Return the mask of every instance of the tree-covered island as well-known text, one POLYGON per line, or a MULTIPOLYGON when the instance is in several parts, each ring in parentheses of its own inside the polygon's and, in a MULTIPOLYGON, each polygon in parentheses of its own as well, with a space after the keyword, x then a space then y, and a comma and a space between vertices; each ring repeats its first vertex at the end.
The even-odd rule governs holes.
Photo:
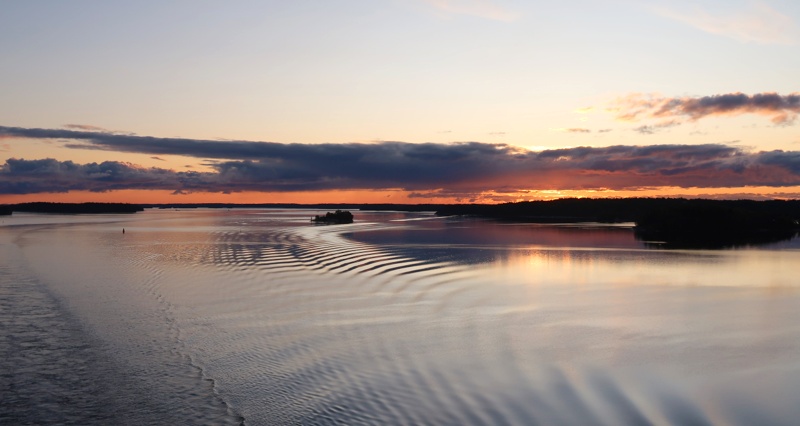
POLYGON ((354 219, 352 213, 348 211, 336 210, 334 213, 328 212, 323 216, 316 215, 311 221, 315 223, 328 224, 344 224, 353 223, 354 219))

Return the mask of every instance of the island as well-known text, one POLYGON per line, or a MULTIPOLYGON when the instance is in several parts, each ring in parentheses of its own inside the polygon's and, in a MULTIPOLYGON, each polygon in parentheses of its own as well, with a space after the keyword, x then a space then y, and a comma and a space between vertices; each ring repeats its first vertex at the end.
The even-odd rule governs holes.
POLYGON ((573 199, 548 200, 488 205, 450 205, 438 210, 437 214, 442 216, 463 215, 515 222, 544 223, 577 223, 581 222, 626 223, 634 224, 634 236, 649 246, 668 248, 722 248, 762 244, 791 239, 800 232, 800 200, 726 200, 663 198, 573 199))
POLYGON ((310 220, 315 223, 328 224, 344 224, 353 223, 354 219, 352 214, 348 211, 337 210, 333 213, 329 212, 322 216, 317 215, 310 220))
POLYGON ((12 210, 10 206, 6 205, 0 205, 0 216, 7 215, 11 215, 13 210, 12 210))

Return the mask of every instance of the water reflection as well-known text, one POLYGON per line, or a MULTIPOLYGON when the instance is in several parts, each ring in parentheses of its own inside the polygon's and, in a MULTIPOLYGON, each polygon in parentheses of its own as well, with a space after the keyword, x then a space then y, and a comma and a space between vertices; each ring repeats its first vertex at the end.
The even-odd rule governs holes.
MULTIPOLYGON (((406 221, 410 226, 378 229, 357 237, 358 240, 377 244, 432 245, 442 244, 484 247, 518 245, 558 247, 680 249, 720 249, 764 247, 769 248, 790 248, 800 247, 800 239, 794 230, 764 234, 733 232, 704 240, 684 238, 669 242, 655 240, 649 235, 636 229, 634 223, 611 224, 597 223, 581 223, 547 224, 499 222, 487 219, 454 217, 423 217, 416 220, 394 218, 395 222, 406 221)), ((380 220, 379 214, 366 212, 366 220, 380 220)))
MULTIPOLYGON (((187 406, 208 417, 199 401, 222 401, 250 424, 792 424, 800 415, 800 288, 795 276, 800 253, 785 242, 777 248, 725 250, 658 250, 636 240, 629 226, 507 224, 468 219, 442 219, 429 214, 360 212, 351 226, 312 226, 307 219, 321 211, 248 210, 246 211, 151 211, 126 219, 124 236, 115 222, 5 231, 38 281, 55 289, 79 320, 112 347, 120 360, 136 367, 131 374, 153 389, 175 389, 174 395, 189 395, 187 406), (177 380, 186 370, 196 372, 185 381, 177 380)), ((166 403, 180 408, 184 403, 167 398, 166 403)))
POLYGON ((487 220, 467 218, 434 218, 412 222, 406 221, 404 226, 397 226, 372 230, 359 234, 356 238, 361 241, 379 244, 401 244, 434 245, 438 244, 506 247, 511 246, 588 247, 623 248, 643 248, 643 244, 634 238, 632 230, 633 224, 612 225, 590 224, 566 224, 562 225, 544 224, 526 224, 504 223, 487 220))
POLYGON ((637 239, 643 241, 648 248, 665 249, 720 249, 745 248, 772 245, 779 243, 790 242, 798 237, 798 233, 794 230, 786 230, 758 233, 748 233, 734 232, 712 236, 698 236, 686 235, 667 241, 659 241, 653 235, 637 230, 634 233, 637 239))
POLYGON ((735 250, 664 249, 662 245, 643 242, 635 237, 631 224, 612 226, 600 224, 569 224, 563 225, 511 224, 475 219, 444 218, 409 222, 399 225, 369 228, 343 234, 353 240, 389 248, 403 256, 435 262, 446 262, 490 268, 506 283, 544 283, 570 286, 588 282, 619 285, 699 285, 722 286, 796 286, 792 263, 796 256, 796 252, 784 250, 800 246, 797 238, 762 247, 742 246, 735 250))

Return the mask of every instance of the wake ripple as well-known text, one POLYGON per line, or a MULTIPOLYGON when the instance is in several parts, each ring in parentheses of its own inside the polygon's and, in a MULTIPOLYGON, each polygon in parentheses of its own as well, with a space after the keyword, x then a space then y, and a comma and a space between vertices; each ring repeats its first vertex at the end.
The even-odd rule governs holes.
MULTIPOLYGON (((214 392, 250 424, 547 425, 752 424, 754 418, 765 424, 782 424, 774 417, 792 419, 793 415, 768 416, 755 409, 735 411, 707 394, 725 394, 724 390, 674 386, 661 372, 638 371, 624 367, 602 368, 543 355, 568 350, 548 347, 548 342, 581 351, 587 327, 571 327, 561 306, 550 306, 548 312, 511 299, 499 287, 494 278, 472 265, 412 257, 400 247, 378 246, 345 238, 343 234, 393 225, 363 223, 345 226, 298 226, 275 224, 193 235, 162 236, 163 241, 134 248, 136 267, 149 271, 148 292, 162 304, 176 343, 173 354, 184 358, 209 380, 214 392)), ((784 387, 789 395, 797 386, 784 387)))

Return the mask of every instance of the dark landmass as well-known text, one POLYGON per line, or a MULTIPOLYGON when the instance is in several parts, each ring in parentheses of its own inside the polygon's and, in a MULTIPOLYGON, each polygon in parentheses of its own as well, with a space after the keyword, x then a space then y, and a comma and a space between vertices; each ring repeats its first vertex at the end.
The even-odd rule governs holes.
POLYGON ((635 233, 636 237, 645 241, 661 241, 665 247, 676 248, 714 248, 764 244, 790 239, 798 234, 800 216, 796 206, 793 212, 788 207, 792 205, 772 202, 755 202, 743 203, 739 202, 721 203, 695 202, 675 205, 668 208, 651 210, 636 222, 635 233))
POLYGON ((348 211, 337 210, 333 213, 329 212, 322 216, 316 215, 313 219, 312 217, 312 222, 316 223, 331 224, 342 224, 353 223, 354 219, 352 213, 348 211))
POLYGON ((288 203, 258 203, 240 204, 218 203, 178 203, 174 204, 142 204, 141 206, 145 208, 172 209, 217 208, 229 209, 230 208, 254 208, 299 209, 334 210, 362 210, 385 211, 403 211, 410 212, 437 211, 448 206, 447 204, 381 204, 359 203, 326 203, 310 204, 288 203))
POLYGON ((352 215, 348 210, 397 211, 417 212, 432 211, 441 216, 463 215, 515 222, 544 223, 570 223, 589 222, 612 223, 635 222, 635 236, 649 245, 674 248, 716 248, 760 244, 790 239, 800 233, 800 200, 771 200, 767 201, 664 198, 620 198, 616 199, 566 199, 498 204, 379 204, 333 203, 307 204, 285 203, 235 204, 223 203, 157 204, 85 203, 80 204, 62 203, 28 203, 0 206, 0 215, 9 214, 13 211, 68 214, 85 213, 133 213, 148 208, 190 209, 195 208, 272 208, 334 210, 351 215, 349 220, 331 213, 312 219, 315 223, 352 223, 352 215))
POLYGON ((622 199, 564 199, 549 201, 538 201, 492 205, 456 205, 448 206, 437 211, 437 215, 466 215, 518 222, 545 223, 563 223, 592 222, 611 223, 634 222, 636 237, 651 244, 673 248, 717 248, 768 243, 794 238, 800 230, 800 200, 785 201, 719 200, 660 198, 626 198, 622 199))
POLYGON ((15 204, 4 206, 9 210, 15 212, 43 213, 52 214, 84 214, 135 213, 143 210, 142 206, 133 204, 117 203, 60 203, 38 202, 15 204))

